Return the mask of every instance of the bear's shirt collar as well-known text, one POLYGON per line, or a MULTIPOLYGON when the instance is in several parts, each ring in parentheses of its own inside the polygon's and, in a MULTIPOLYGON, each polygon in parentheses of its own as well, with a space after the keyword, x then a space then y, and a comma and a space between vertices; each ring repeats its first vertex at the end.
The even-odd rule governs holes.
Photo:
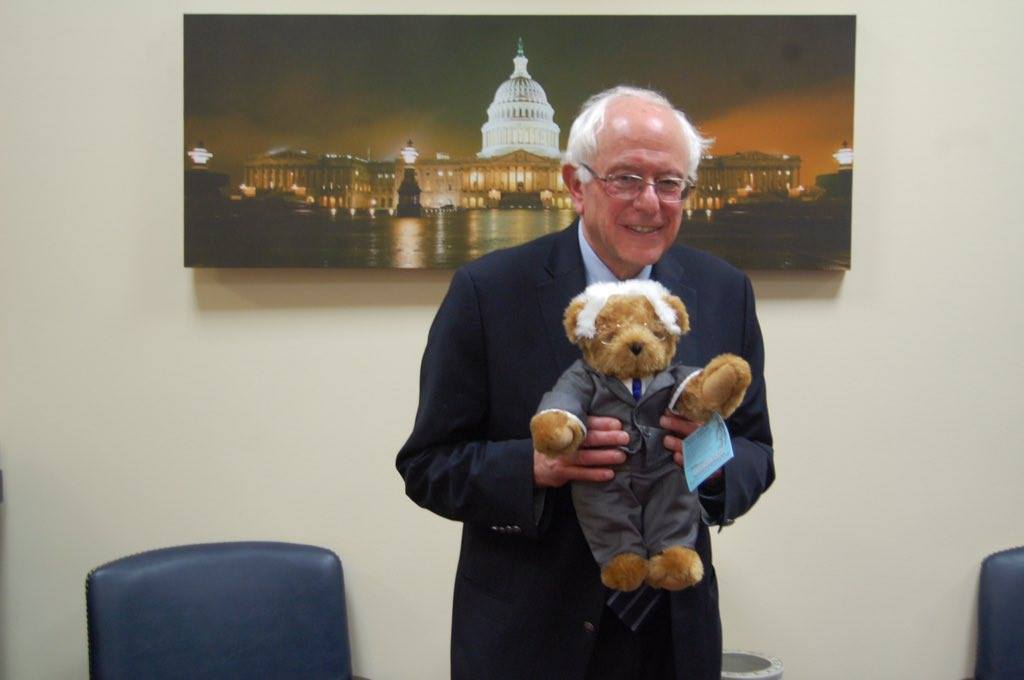
MULTIPOLYGON (((653 376, 648 376, 650 377, 641 378, 641 386, 642 384, 641 395, 646 393, 648 387, 653 380, 653 376)), ((632 393, 632 379, 620 379, 623 384, 624 384, 628 391, 632 393)))

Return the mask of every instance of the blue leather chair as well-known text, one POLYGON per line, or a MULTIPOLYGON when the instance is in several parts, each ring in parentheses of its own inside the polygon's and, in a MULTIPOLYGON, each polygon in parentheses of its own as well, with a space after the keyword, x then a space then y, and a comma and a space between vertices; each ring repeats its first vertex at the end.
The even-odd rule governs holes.
POLYGON ((93 679, 195 679, 352 678, 342 566, 334 552, 312 546, 265 542, 241 542, 184 546, 155 550, 119 559, 92 570, 86 581, 90 674, 93 679))
POLYGON ((978 641, 975 674, 976 680, 1021 680, 1024 676, 1024 546, 989 555, 982 563, 979 592, 978 631, 978 641))

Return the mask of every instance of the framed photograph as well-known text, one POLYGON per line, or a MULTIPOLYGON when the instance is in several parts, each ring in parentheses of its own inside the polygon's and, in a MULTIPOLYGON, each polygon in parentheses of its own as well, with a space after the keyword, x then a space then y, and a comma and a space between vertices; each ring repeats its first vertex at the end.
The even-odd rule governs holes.
POLYGON ((575 216, 560 174, 570 124, 588 96, 620 83, 660 90, 714 143, 700 164, 697 186, 687 198, 679 241, 714 253, 745 269, 845 270, 850 268, 855 16, 636 16, 184 15, 184 253, 187 267, 447 268, 566 227, 575 216))

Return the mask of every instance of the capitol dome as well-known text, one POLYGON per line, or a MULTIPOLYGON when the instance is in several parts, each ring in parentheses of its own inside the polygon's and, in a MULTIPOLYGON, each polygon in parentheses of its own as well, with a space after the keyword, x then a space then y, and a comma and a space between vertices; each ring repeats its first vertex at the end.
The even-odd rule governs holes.
POLYGON ((559 143, 559 128, 553 121, 554 110, 548 102, 544 89, 527 72, 527 60, 520 38, 514 64, 514 70, 510 77, 498 87, 491 105, 487 108, 488 120, 482 127, 483 149, 476 155, 481 158, 490 158, 507 154, 517 150, 524 150, 537 155, 552 158, 560 158, 559 143))

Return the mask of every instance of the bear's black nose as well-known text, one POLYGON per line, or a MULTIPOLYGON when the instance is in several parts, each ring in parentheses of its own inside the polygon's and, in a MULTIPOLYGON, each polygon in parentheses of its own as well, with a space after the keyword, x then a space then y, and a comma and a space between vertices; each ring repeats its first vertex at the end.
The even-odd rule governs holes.
POLYGON ((639 355, 643 350, 643 346, 640 342, 635 342, 630 344, 630 351, 635 355, 639 355))

